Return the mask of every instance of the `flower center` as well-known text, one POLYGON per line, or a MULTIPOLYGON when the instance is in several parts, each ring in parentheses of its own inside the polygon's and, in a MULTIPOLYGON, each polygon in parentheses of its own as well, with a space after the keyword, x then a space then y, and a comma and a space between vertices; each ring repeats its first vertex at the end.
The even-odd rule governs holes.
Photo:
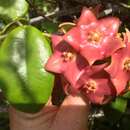
POLYGON ((84 85, 83 88, 86 89, 86 93, 92 92, 96 92, 95 91, 97 87, 96 86, 96 82, 92 80, 91 81, 87 81, 84 85))
POLYGON ((74 58, 74 54, 71 52, 64 52, 62 53, 63 61, 66 62, 70 61, 74 58))
POLYGON ((124 65, 124 70, 129 71, 130 71, 130 59, 126 59, 128 60, 125 60, 124 65))
POLYGON ((99 32, 95 32, 91 31, 90 33, 89 31, 88 37, 88 41, 93 42, 95 44, 99 43, 99 42, 101 38, 101 33, 99 32))
POLYGON ((121 33, 117 33, 116 36, 117 38, 121 38, 121 33))

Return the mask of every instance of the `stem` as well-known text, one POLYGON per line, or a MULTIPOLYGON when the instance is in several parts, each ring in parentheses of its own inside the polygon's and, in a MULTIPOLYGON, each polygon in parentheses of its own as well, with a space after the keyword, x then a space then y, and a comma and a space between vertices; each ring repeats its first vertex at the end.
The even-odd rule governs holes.
POLYGON ((43 16, 37 16, 39 17, 35 17, 31 19, 30 18, 29 24, 33 24, 41 21, 45 19, 43 16))
MULTIPOLYGON (((29 20, 31 21, 28 23, 32 24, 42 21, 48 19, 48 17, 50 17, 56 15, 59 10, 59 8, 56 8, 53 12, 45 14, 43 17, 43 15, 37 16, 39 17, 35 17, 29 20)), ((50 19, 49 20, 50 22, 50 19)))
POLYGON ((23 26, 23 24, 19 21, 23 20, 24 21, 28 21, 26 19, 20 18, 16 20, 11 22, 12 23, 7 24, 4 28, 0 33, 0 35, 5 33, 5 32, 8 28, 14 24, 17 24, 19 26, 23 26))
POLYGON ((61 23, 59 26, 59 28, 63 28, 62 27, 67 25, 74 26, 77 24, 70 22, 63 22, 65 23, 61 23))
POLYGON ((47 37, 50 38, 51 38, 52 34, 51 34, 44 32, 42 34, 47 37))
POLYGON ((20 26, 23 26, 23 24, 19 21, 15 22, 20 26))
POLYGON ((119 3, 120 5, 126 8, 130 9, 130 5, 128 5, 124 3, 120 2, 122 3, 119 3))
POLYGON ((3 35, 0 35, 0 40, 2 40, 7 37, 7 34, 3 35))

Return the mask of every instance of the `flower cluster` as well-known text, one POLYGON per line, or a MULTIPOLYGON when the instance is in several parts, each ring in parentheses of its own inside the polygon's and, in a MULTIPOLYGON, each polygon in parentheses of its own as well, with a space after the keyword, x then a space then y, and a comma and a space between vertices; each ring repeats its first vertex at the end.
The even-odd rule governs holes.
POLYGON ((98 104, 102 104, 106 103, 116 96, 117 96, 127 91, 127 84, 130 79, 130 32, 127 30, 124 34, 122 39, 118 31, 121 22, 118 18, 114 17, 108 17, 100 19, 97 19, 93 12, 87 8, 83 8, 81 15, 76 25, 72 28, 65 34, 61 36, 59 35, 52 35, 52 41, 54 52, 52 56, 49 59, 46 65, 46 69, 52 72, 62 74, 67 81, 70 85, 70 87, 72 94, 79 92, 83 94, 90 102, 98 104))

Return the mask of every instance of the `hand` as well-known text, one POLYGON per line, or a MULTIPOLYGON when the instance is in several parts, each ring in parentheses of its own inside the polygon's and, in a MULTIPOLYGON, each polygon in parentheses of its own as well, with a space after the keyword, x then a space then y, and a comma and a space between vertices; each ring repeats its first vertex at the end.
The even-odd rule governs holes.
POLYGON ((35 114, 29 114, 17 111, 13 108, 11 106, 10 111, 10 122, 11 130, 88 130, 87 125, 88 127, 88 110, 89 112, 88 104, 79 96, 74 96, 76 97, 71 96, 67 96, 60 107, 55 106, 51 104, 51 102, 48 103, 39 113, 35 114))

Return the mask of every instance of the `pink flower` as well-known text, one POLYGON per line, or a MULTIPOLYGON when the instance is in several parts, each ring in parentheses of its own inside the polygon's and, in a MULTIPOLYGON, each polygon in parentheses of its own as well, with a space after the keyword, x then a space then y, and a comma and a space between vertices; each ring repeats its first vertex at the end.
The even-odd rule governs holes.
POLYGON ((76 53, 72 47, 65 42, 60 40, 60 36, 59 39, 58 36, 54 36, 52 37, 54 52, 50 58, 49 59, 46 65, 46 69, 49 71, 56 73, 63 74, 65 78, 69 81, 70 84, 74 87, 81 74, 83 73, 83 69, 88 65, 87 61, 80 55, 76 53), (55 38, 57 39, 58 37, 59 41, 61 42, 57 43, 57 40, 55 40, 55 38))
POLYGON ((77 83, 80 87, 78 87, 83 95, 93 103, 100 104, 104 104, 111 100, 116 94, 115 91, 115 89, 109 78, 109 75, 103 70, 106 65, 107 64, 102 64, 104 65, 95 65, 86 67, 85 71, 82 75, 77 83))
POLYGON ((54 52, 47 62, 46 67, 47 70, 55 73, 62 74, 64 90, 68 92, 73 95, 78 92, 82 93, 90 102, 98 104, 104 104, 106 103, 116 96, 122 93, 126 90, 127 83, 130 79, 130 33, 128 30, 124 36, 124 42, 118 34, 118 30, 120 23, 119 19, 114 17, 109 17, 98 20, 92 11, 86 8, 84 8, 78 21, 77 25, 71 29, 65 34, 61 36, 57 35, 52 35, 52 45, 54 52), (107 62, 108 61, 104 59, 111 59, 111 63, 107 62))
POLYGON ((124 45, 121 40, 117 35, 118 30, 120 23, 119 19, 114 17, 109 17, 98 20, 95 16, 89 9, 85 8, 84 8, 82 12, 76 27, 74 27, 63 36, 63 39, 67 42, 77 51, 88 60, 89 64, 92 65, 96 60, 100 60, 104 58, 108 57, 114 53, 114 52, 120 48, 122 48, 124 45))
POLYGON ((111 79, 116 89, 117 95, 121 94, 122 93, 126 90, 127 83, 130 79, 130 32, 127 31, 124 37, 125 37, 125 38, 124 42, 126 43, 126 47, 123 48, 118 50, 118 51, 113 54, 111 60, 111 64, 106 68, 105 69, 109 74, 111 77, 111 79))
POLYGON ((56 35, 54 33, 51 37, 51 40, 53 44, 52 45, 53 49, 54 48, 63 40, 63 37, 60 35, 56 35))

